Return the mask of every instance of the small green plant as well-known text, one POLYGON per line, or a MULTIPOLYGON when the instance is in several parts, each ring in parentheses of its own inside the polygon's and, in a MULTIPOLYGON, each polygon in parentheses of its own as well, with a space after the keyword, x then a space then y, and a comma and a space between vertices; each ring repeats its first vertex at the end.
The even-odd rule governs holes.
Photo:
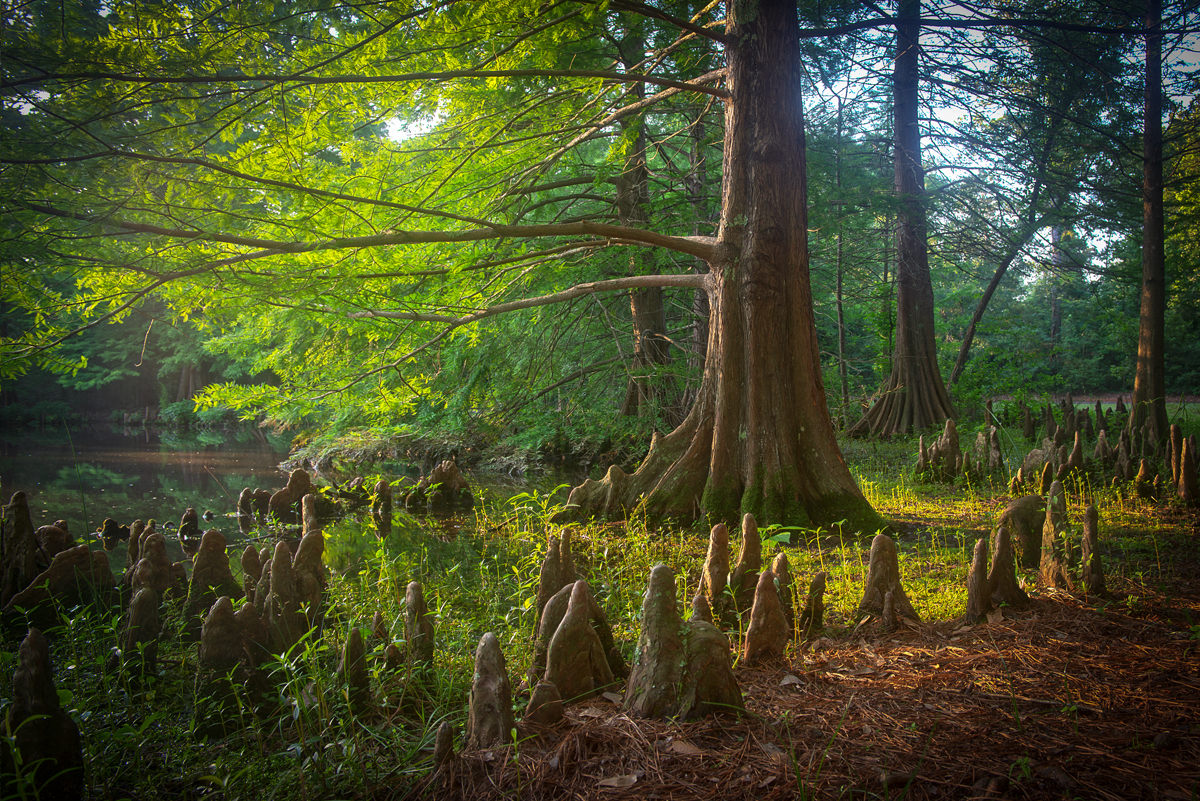
POLYGON ((520 530, 543 530, 552 514, 560 508, 561 502, 555 500, 556 496, 570 489, 570 485, 561 484, 546 492, 540 492, 534 489, 514 495, 507 501, 511 508, 511 515, 505 520, 520 530))
POLYGON ((1009 778, 1027 782, 1033 779, 1033 763, 1031 758, 1027 756, 1021 756, 1016 759, 1010 767, 1009 774, 1009 778))
MULTIPOLYGON (((49 760, 44 759, 26 763, 21 750, 17 745, 17 738, 20 729, 49 716, 40 714, 33 714, 26 718, 17 728, 13 729, 10 715, 4 715, 2 739, 4 752, 11 757, 12 772, 3 774, 0 778, 7 788, 4 793, 4 799, 18 799, 22 801, 41 798, 41 791, 45 786, 38 788, 37 774, 40 767, 49 760)), ((47 782, 53 781, 55 777, 47 777, 47 782)))
POLYGON ((1073 703, 1067 703, 1060 710, 1071 719, 1073 731, 1077 735, 1079 734, 1078 717, 1079 708, 1077 704, 1073 703))

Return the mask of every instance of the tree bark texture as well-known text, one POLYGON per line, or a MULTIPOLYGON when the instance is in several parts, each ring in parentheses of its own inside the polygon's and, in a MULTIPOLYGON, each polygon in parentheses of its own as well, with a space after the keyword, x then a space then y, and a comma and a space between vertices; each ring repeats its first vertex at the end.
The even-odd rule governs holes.
POLYGON ((639 470, 629 477, 614 466, 602 482, 589 481, 573 490, 569 504, 587 513, 621 515, 642 503, 651 519, 670 517, 692 519, 704 513, 712 520, 734 523, 747 511, 763 523, 830 524, 843 519, 859 530, 873 531, 887 525, 865 500, 838 449, 822 382, 809 275, 801 73, 795 5, 785 0, 735 4, 729 16, 728 71, 722 205, 717 251, 708 276, 710 322, 704 374, 697 399, 683 423, 667 436, 656 436, 639 470))
POLYGON ((1130 430, 1141 427, 1149 419, 1154 442, 1162 443, 1168 433, 1168 421, 1165 404, 1165 316, 1166 300, 1164 199, 1163 192, 1162 99, 1162 0, 1146 0, 1146 41, 1143 188, 1143 274, 1140 301, 1140 324, 1132 408, 1129 422, 1130 430))
POLYGON ((895 345, 890 376, 881 389, 882 396, 850 430, 850 434, 885 436, 929 429, 957 416, 938 368, 934 326, 934 301, 928 261, 924 177, 920 151, 918 79, 920 0, 902 0, 898 14, 894 79, 894 137, 895 191, 899 202, 897 220, 897 311, 895 345))
POLYGON ((176 402, 192 399, 202 390, 207 383, 204 369, 201 365, 189 364, 182 368, 176 396, 176 402))

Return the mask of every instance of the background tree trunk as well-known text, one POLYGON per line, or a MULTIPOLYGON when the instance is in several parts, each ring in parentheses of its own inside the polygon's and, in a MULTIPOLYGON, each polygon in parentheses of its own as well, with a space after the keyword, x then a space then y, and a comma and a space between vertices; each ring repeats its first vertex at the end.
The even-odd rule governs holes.
POLYGON ((927 254, 924 176, 921 160, 918 104, 919 26, 920 0, 902 0, 898 14, 894 84, 895 191, 899 200, 897 226, 897 312, 895 345, 890 375, 881 390, 882 396, 850 430, 853 435, 888 435, 923 430, 958 417, 939 371, 934 333, 934 301, 927 254))
MULTIPOLYGON (((691 129, 691 145, 689 170, 686 187, 692 214, 692 235, 705 235, 709 233, 710 220, 708 210, 709 187, 707 177, 707 162, 705 146, 705 128, 702 111, 691 129)), ((689 368, 700 368, 705 362, 708 337, 708 322, 710 311, 707 293, 703 291, 696 291, 693 297, 692 311, 693 319, 688 361, 689 368)), ((684 400, 689 408, 696 399, 696 388, 694 384, 689 387, 684 400)), ((708 272, 708 264, 701 259, 695 259, 695 270, 702 274, 708 272)))
POLYGON ((1070 261, 1063 246, 1064 227, 1057 224, 1051 231, 1052 247, 1049 283, 1050 319, 1049 337, 1050 353, 1048 358, 1051 374, 1057 376, 1062 366, 1062 307, 1061 286, 1065 273, 1070 267, 1070 261))
POLYGON ((1012 264, 1033 235, 1033 230, 1027 229, 1028 233, 1020 240, 1013 243, 1005 254, 980 298, 980 299, 964 334, 957 359, 950 376, 949 383, 952 387, 957 382, 965 368, 978 325, 992 297, 1012 264))
POLYGON ((1146 0, 1146 60, 1145 71, 1143 217, 1143 274, 1140 307, 1140 325, 1132 408, 1129 423, 1130 428, 1139 427, 1149 419, 1154 440, 1161 443, 1168 434, 1168 421, 1165 404, 1165 315, 1166 303, 1164 195, 1163 189, 1161 25, 1162 0, 1146 0))
POLYGON ((179 402, 194 398, 207 384, 203 366, 194 364, 189 364, 181 368, 180 378, 174 402, 179 402))
POLYGON ((844 266, 843 233, 844 204, 845 200, 843 196, 842 155, 844 129, 843 122, 843 101, 840 95, 835 94, 837 106, 835 152, 835 179, 839 202, 837 209, 836 252, 836 280, 835 295, 836 317, 838 336, 838 370, 840 397, 840 408, 838 416, 838 428, 845 428, 848 423, 850 403, 846 356, 847 349, 844 307, 844 266))
POLYGON ((602 482, 590 481, 572 491, 569 503, 587 512, 621 514, 643 502, 650 518, 693 518, 703 511, 713 520, 736 522, 744 512, 753 512, 760 522, 829 524, 845 519, 855 529, 871 531, 887 525, 864 499, 838 449, 822 382, 809 275, 801 70, 795 4, 786 0, 735 3, 729 15, 727 57, 730 98, 726 105, 723 195, 717 257, 709 274, 710 325, 704 376, 697 401, 683 424, 666 437, 656 437, 639 470, 629 477, 614 466, 602 482))
MULTIPOLYGON (((625 416, 645 415, 653 412, 655 406, 659 405, 669 428, 678 425, 682 418, 673 387, 667 383, 648 380, 646 375, 656 367, 669 364, 670 356, 666 334, 666 322, 662 287, 649 287, 629 291, 633 334, 633 366, 621 412, 625 416)), ((633 144, 625 162, 623 171, 616 181, 618 218, 621 225, 643 228, 650 228, 649 178, 646 157, 646 136, 641 115, 620 121, 624 136, 632 136, 633 144)), ((622 40, 620 47, 622 62, 626 70, 637 70, 645 53, 644 37, 635 28, 622 40)), ((639 248, 630 248, 629 275, 638 275, 645 272, 637 261, 649 251, 639 248)), ((638 83, 631 92, 636 100, 644 99, 644 86, 638 83)))

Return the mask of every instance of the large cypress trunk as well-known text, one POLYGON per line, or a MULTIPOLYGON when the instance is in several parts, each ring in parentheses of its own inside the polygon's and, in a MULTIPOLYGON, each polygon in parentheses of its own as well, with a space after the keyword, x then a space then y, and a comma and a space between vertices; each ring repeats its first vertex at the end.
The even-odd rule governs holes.
POLYGON ((934 332, 934 301, 928 261, 924 177, 921 161, 918 106, 919 24, 920 0, 902 0, 898 14, 894 76, 894 99, 895 191, 899 202, 897 217, 897 311, 895 346, 889 378, 881 389, 881 397, 849 433, 857 435, 887 435, 917 431, 937 426, 957 416, 939 371, 934 332))
POLYGON ((734 3, 727 33, 728 88, 722 205, 718 252, 708 276, 709 334, 703 379, 696 401, 685 421, 669 435, 655 438, 640 469, 628 477, 614 466, 603 481, 590 481, 572 491, 571 503, 590 513, 624 514, 643 502, 650 518, 693 518, 704 512, 710 519, 735 522, 743 512, 753 512, 761 522, 829 524, 844 519, 856 528, 873 531, 886 524, 864 499, 838 449, 822 382, 809 277, 801 74, 795 4, 786 0, 734 3))

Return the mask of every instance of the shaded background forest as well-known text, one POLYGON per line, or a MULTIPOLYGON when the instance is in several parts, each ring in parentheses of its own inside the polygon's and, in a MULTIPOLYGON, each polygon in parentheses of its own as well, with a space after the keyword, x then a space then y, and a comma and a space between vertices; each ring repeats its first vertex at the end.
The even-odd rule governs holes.
MULTIPOLYGON (((595 450, 624 442, 637 450, 651 432, 671 429, 688 409, 702 369, 706 319, 702 292, 666 288, 648 304, 622 291, 506 314, 459 328, 394 371, 350 382, 342 392, 297 392, 321 374, 335 384, 392 334, 375 327, 332 321, 319 304, 262 286, 243 292, 237 284, 148 295, 133 310, 64 338, 48 358, 23 351, 51 308, 58 308, 65 328, 86 323, 106 292, 61 254, 50 235, 32 236, 22 219, 29 202, 5 202, 3 357, 0 421, 15 423, 151 412, 165 420, 231 421, 238 416, 341 433, 361 428, 523 453, 595 450)), ((971 417, 986 398, 1130 393, 1136 364, 1142 239, 1141 189, 1144 41, 1118 29, 1141 24, 1143 6, 1071 5, 989 8, 990 19, 1033 15, 1061 27, 927 27, 922 36, 920 112, 938 357, 957 407, 971 417), (959 371, 963 339, 989 282, 1006 266, 959 371), (1066 22, 1093 23, 1094 31, 1073 30, 1066 22)), ((892 172, 892 29, 864 24, 856 5, 802 5, 812 284, 826 391, 835 422, 852 425, 890 372, 896 324, 895 228, 897 205, 892 172)), ((677 235, 713 234, 720 197, 723 118, 712 97, 682 93, 599 129, 527 186, 507 192, 502 211, 513 223, 640 220, 677 235)), ((1164 52, 1167 252, 1166 387, 1169 396, 1200 390, 1200 196, 1200 109, 1195 108, 1194 8, 1168 3, 1164 52)), ((345 285, 385 279, 375 296, 416 308, 454 283, 486 297, 489 287, 510 282, 532 296, 577 283, 631 275, 704 271, 679 253, 644 248, 506 241, 447 261, 431 251, 425 270, 391 274, 385 260, 312 275, 333 296, 345 285)), ((308 156, 331 170, 356 170, 345 136, 402 154, 403 170, 446 185, 444 209, 467 206, 438 153, 494 134, 492 112, 527 102, 536 82, 511 79, 456 95, 445 89, 378 99, 375 115, 324 133, 344 153, 308 156)), ((703 39, 679 40, 673 26, 614 7, 556 41, 561 52, 538 58, 694 79, 722 67, 720 51, 703 39)), ((22 6, 9 29, 9 78, 34 64, 51 72, 119 33, 135 13, 119 5, 66 8, 35 3, 22 6)), ((56 176, 35 166, 33 144, 57 103, 85 115, 90 98, 30 95, 15 79, 4 86, 4 183, 53 186, 56 176)), ((317 26, 343 34, 370 27, 352 8, 322 9, 317 26)), ((301 17, 263 6, 275 40, 286 50, 301 17)), ((500 167, 470 164, 452 174, 461 185, 491 186, 500 167)), ((246 126, 232 141, 208 150, 225 154, 271 132, 246 126)), ((147 120, 105 121, 114 136, 147 120)), ((662 5, 682 17, 702 10, 679 2, 662 5)), ((424 191, 415 178, 399 194, 416 198, 424 191)), ((944 10, 928 5, 922 13, 937 22, 944 10)))

